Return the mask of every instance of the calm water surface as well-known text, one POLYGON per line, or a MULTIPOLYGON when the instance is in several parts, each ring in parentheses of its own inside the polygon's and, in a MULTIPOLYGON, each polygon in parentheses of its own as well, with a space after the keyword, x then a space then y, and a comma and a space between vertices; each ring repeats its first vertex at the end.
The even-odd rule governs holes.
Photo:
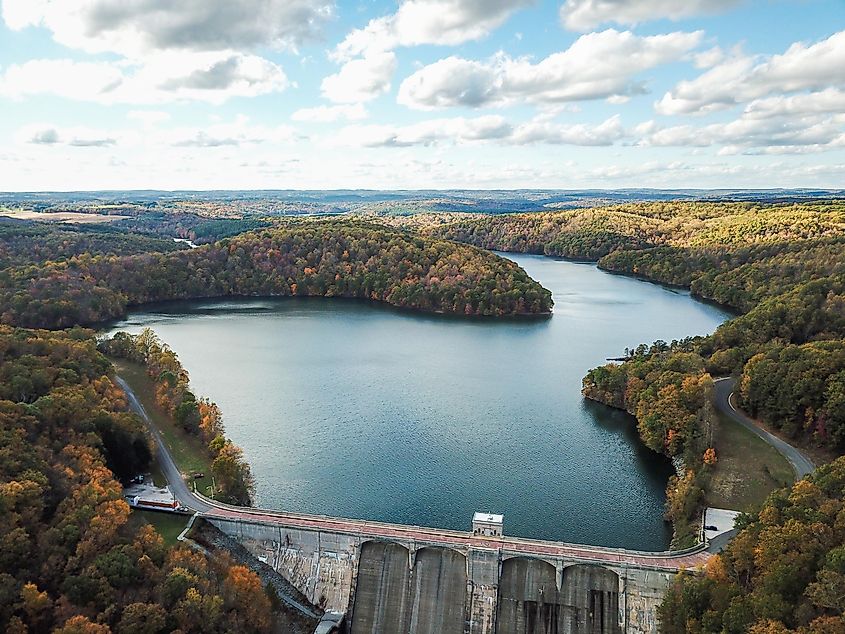
POLYGON ((175 303, 134 312, 116 328, 136 332, 149 325, 173 347, 190 373, 195 393, 213 398, 222 409, 228 434, 244 449, 257 481, 259 506, 466 530, 474 510, 505 513, 505 531, 511 535, 650 550, 665 549, 671 534, 661 515, 670 464, 638 443, 632 417, 583 399, 579 391, 585 371, 637 344, 712 332, 728 315, 681 292, 599 271, 595 266, 515 254, 514 259, 555 295, 554 316, 540 321, 468 321, 402 312, 366 302, 313 298, 175 303))

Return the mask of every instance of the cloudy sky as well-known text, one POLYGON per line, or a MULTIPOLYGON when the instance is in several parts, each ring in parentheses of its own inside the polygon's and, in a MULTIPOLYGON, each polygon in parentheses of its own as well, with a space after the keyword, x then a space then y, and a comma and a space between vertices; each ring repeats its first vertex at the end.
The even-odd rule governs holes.
POLYGON ((845 1, 837 0, 289 0, 2 0, 0 47, 0 190, 322 188, 845 187, 845 1))

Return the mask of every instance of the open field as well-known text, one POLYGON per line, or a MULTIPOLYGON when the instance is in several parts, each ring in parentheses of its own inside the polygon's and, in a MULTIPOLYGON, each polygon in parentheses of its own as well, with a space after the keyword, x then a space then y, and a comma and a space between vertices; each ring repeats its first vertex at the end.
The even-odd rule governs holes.
POLYGON ((720 414, 714 442, 718 460, 712 480, 711 489, 708 493, 708 505, 713 507, 747 511, 759 506, 772 491, 792 483, 794 476, 792 468, 785 458, 771 446, 739 424, 720 414))
POLYGON ((0 208, 0 216, 4 216, 20 220, 31 220, 44 222, 65 223, 94 224, 109 223, 128 218, 128 216, 73 212, 66 211, 58 212, 38 212, 30 210, 0 208))
POLYGON ((178 514, 157 511, 133 509, 129 521, 131 525, 138 527, 142 526, 146 524, 151 524, 162 537, 168 546, 172 546, 177 544, 179 535, 185 528, 188 522, 189 516, 178 514))
MULTIPOLYGON (((163 436, 176 463, 183 474, 203 473, 204 477, 195 479, 196 487, 204 495, 209 495, 212 483, 211 472, 211 461, 200 439, 184 432, 155 402, 153 382, 140 365, 117 359, 112 359, 120 375, 130 386, 163 436)), ((153 469, 153 477, 157 484, 164 479, 155 463, 153 469)))

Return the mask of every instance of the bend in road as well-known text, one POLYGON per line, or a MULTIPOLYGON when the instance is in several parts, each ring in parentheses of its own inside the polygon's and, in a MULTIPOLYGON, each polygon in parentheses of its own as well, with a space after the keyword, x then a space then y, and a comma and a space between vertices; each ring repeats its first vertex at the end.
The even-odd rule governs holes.
POLYGON ((716 396, 715 401, 716 406, 719 411, 756 435, 773 447, 786 458, 795 472, 796 479, 800 480, 815 470, 815 466, 812 460, 802 451, 762 428, 752 419, 734 405, 734 392, 736 384, 736 378, 728 377, 714 380, 716 396))

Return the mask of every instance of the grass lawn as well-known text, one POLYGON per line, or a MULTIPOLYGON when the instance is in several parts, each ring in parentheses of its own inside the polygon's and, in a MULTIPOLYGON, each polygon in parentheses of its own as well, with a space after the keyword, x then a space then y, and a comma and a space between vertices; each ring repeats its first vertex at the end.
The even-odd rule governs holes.
MULTIPOLYGON (((111 359, 117 369, 119 374, 130 386, 162 435, 175 462, 182 473, 187 474, 199 472, 205 474, 203 478, 195 479, 197 490, 209 496, 211 484, 211 460, 202 442, 198 437, 188 434, 179 426, 156 404, 154 384, 141 365, 118 359, 111 359)), ((157 485, 165 479, 156 463, 151 470, 157 485)))
POLYGON ((185 528, 191 516, 158 511, 132 509, 129 521, 130 525, 136 527, 140 527, 146 524, 151 524, 162 537, 168 546, 172 546, 178 543, 177 537, 185 528))
POLYGON ((718 427, 714 436, 717 455, 717 463, 708 495, 708 505, 712 507, 748 511, 761 504, 772 490, 793 484, 794 478, 794 471, 786 459, 772 447, 757 436, 732 420, 719 415, 718 420, 718 427))

